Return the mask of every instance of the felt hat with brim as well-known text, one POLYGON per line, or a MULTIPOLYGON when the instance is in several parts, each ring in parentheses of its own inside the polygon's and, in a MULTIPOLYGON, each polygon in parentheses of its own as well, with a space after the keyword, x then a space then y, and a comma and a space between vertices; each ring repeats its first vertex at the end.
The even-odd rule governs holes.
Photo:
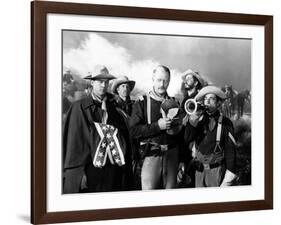
POLYGON ((177 101, 176 101, 172 98, 168 99, 167 99, 162 102, 161 107, 164 111, 166 113, 168 113, 168 109, 169 110, 173 108, 180 108, 180 107, 177 101))
POLYGON ((108 70, 105 66, 96 66, 94 71, 93 74, 87 75, 89 76, 84 77, 84 79, 91 80, 111 80, 116 78, 116 77, 110 74, 108 70))
POLYGON ((199 73, 194 71, 190 69, 189 69, 185 71, 182 76, 182 79, 184 82, 187 75, 191 75, 196 78, 201 85, 202 86, 206 85, 205 84, 205 80, 199 75, 199 73))
POLYGON ((123 76, 118 78, 114 80, 113 79, 112 88, 111 86, 112 93, 118 94, 117 93, 117 89, 119 85, 124 84, 128 84, 130 88, 130 91, 132 91, 135 85, 135 81, 131 80, 129 80, 127 76, 123 76))
POLYGON ((218 97, 223 100, 226 99, 226 96, 224 92, 219 88, 215 86, 205 86, 207 87, 203 87, 198 93, 195 97, 195 99, 199 101, 203 100, 204 96, 207 94, 214 94, 218 97))
POLYGON ((185 114, 180 113, 180 106, 178 102, 175 99, 171 98, 170 99, 164 100, 161 105, 161 111, 160 109, 163 118, 166 117, 172 120, 171 127, 166 132, 170 135, 175 135, 179 133, 181 131, 182 127, 182 119, 184 119, 180 116, 185 114))

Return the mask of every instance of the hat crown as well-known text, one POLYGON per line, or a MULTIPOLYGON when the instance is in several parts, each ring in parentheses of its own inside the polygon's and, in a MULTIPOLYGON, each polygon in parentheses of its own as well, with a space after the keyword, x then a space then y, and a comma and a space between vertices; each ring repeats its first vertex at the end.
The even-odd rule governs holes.
POLYGON ((226 96, 224 92, 219 88, 215 86, 211 85, 205 87, 203 87, 195 97, 195 99, 200 100, 207 94, 214 94, 223 100, 226 99, 226 96))
POLYGON ((182 80, 185 81, 187 75, 191 75, 197 79, 199 83, 203 86, 205 86, 205 81, 200 75, 198 71, 194 71, 190 69, 188 69, 183 73, 182 78, 182 80))
POLYGON ((88 73, 88 76, 84 77, 84 79, 93 80, 108 80, 115 79, 115 77, 109 73, 108 69, 104 66, 102 65, 98 65, 94 68, 94 72, 92 73, 88 73))
POLYGON ((128 80, 130 79, 126 76, 123 76, 119 77, 114 80, 113 79, 112 87, 112 91, 113 93, 117 93, 116 90, 118 86, 125 83, 129 84, 131 91, 132 91, 135 85, 135 81, 131 80, 128 80))
POLYGON ((198 76, 199 74, 199 72, 191 70, 192 69, 188 69, 183 73, 183 77, 184 79, 187 75, 191 74, 189 75, 198 76))
POLYGON ((129 78, 126 76, 122 76, 116 79, 119 79, 117 80, 124 81, 129 81, 129 78))
POLYGON ((187 69, 183 74, 185 74, 183 75, 192 74, 196 72, 191 69, 187 69))
POLYGON ((179 104, 172 98, 168 99, 167 99, 162 102, 161 107, 166 113, 169 109, 174 108, 179 108, 179 104))
POLYGON ((94 69, 94 74, 93 72, 92 76, 101 75, 108 75, 109 73, 109 72, 106 66, 102 65, 97 65, 94 69))

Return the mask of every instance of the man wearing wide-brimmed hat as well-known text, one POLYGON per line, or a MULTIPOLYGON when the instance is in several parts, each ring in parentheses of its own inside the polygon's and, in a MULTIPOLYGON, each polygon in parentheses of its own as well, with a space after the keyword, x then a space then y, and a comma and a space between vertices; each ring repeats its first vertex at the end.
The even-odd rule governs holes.
POLYGON ((186 101, 189 99, 194 98, 202 87, 204 87, 206 83, 204 79, 200 76, 199 72, 196 72, 190 69, 189 69, 185 71, 182 76, 182 83, 181 88, 183 95, 184 98, 181 105, 181 106, 184 111, 184 106, 186 101))
MULTIPOLYGON (((181 90, 183 95, 183 99, 181 103, 181 107, 184 112, 186 110, 185 107, 186 102, 190 99, 194 99, 195 97, 198 93, 200 89, 206 85, 206 81, 200 76, 199 72, 195 71, 191 69, 188 69, 182 73, 182 79, 181 90)), ((182 187, 194 187, 195 185, 194 181, 195 179, 195 172, 192 161, 191 162, 192 158, 191 154, 186 156, 185 164, 183 163, 180 164, 179 169, 178 177, 178 181, 182 187), (183 177, 187 177, 186 181, 184 181, 183 177), (187 176, 184 176, 184 172, 187 176)), ((186 125, 187 122, 190 114, 186 114, 185 118, 183 120, 183 125, 186 125)), ((189 146, 184 146, 185 150, 189 148, 189 146)))
POLYGON ((194 153, 194 159, 196 163, 195 183, 196 187, 225 186, 230 186, 236 177, 235 163, 236 157, 235 150, 236 146, 232 121, 221 114, 219 110, 223 100, 226 99, 226 95, 220 88, 213 86, 206 86, 199 91, 195 98, 198 101, 202 101, 206 109, 202 111, 190 116, 189 121, 186 126, 184 139, 187 144, 195 140, 194 153))
POLYGON ((116 103, 113 95, 107 93, 109 80, 116 78, 108 72, 108 69, 104 66, 97 66, 93 74, 86 77, 90 82, 93 88, 90 95, 73 103, 67 115, 63 132, 64 170, 63 193, 92 192, 129 190, 132 182, 131 153, 129 135, 124 116, 116 107, 116 103))
POLYGON ((131 91, 133 90, 135 85, 135 81, 131 80, 126 76, 122 76, 114 80, 113 81, 111 89, 112 91, 116 96, 116 101, 119 107, 129 116, 131 116, 132 110, 133 101, 131 100, 130 95, 131 91))

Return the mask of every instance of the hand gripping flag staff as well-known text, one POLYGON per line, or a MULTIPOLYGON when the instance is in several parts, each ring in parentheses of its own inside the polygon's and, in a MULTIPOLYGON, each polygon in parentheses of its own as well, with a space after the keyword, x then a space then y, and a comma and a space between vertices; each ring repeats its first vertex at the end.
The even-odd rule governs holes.
POLYGON ((102 168, 105 164, 108 157, 112 165, 116 164, 119 166, 125 165, 124 154, 120 146, 120 145, 118 138, 117 139, 118 129, 111 125, 94 122, 95 127, 99 135, 100 139, 100 140, 97 147, 93 161, 93 165, 98 168, 102 168))

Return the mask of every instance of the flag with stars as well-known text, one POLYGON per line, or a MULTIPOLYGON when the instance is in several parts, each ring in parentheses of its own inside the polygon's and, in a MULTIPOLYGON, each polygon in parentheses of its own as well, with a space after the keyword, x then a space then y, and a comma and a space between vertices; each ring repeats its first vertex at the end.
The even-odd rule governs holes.
POLYGON ((95 122, 94 124, 97 131, 100 137, 100 140, 96 150, 95 155, 93 161, 93 165, 96 167, 101 168, 105 165, 107 158, 108 157, 111 163, 114 164, 121 166, 125 164, 124 155, 124 154, 120 146, 120 144, 117 136, 118 132, 118 129, 111 125, 100 123, 95 122))

